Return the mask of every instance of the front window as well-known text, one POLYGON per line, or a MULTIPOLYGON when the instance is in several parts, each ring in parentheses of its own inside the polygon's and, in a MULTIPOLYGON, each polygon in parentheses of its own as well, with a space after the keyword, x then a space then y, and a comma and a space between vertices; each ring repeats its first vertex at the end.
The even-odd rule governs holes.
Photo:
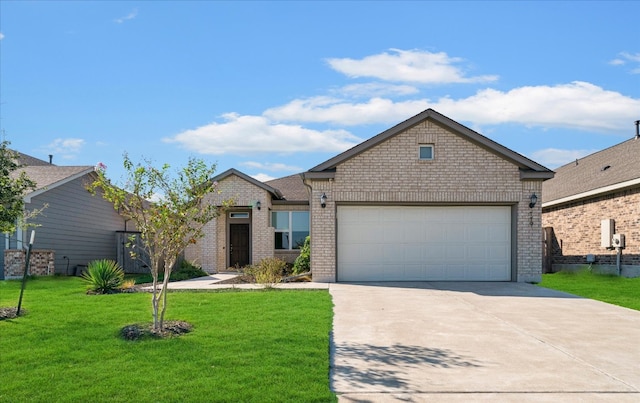
POLYGON ((300 249, 304 243, 305 239, 309 234, 309 211, 278 211, 272 213, 271 217, 272 221, 272 225, 275 229, 275 249, 280 250, 285 250, 300 249))

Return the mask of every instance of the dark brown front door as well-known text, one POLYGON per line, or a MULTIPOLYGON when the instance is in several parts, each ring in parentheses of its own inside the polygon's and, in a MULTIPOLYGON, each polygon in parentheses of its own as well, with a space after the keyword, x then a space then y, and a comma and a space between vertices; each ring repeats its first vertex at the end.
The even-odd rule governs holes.
POLYGON ((229 246, 230 262, 230 266, 234 267, 235 266, 243 267, 249 265, 249 224, 230 224, 230 242, 229 246))

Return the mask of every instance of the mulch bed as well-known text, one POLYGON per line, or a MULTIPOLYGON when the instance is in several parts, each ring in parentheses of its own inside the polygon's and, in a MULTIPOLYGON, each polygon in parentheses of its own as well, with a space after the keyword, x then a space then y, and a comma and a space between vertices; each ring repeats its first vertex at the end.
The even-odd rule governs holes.
MULTIPOLYGON (((0 307, 0 320, 11 319, 13 319, 17 317, 17 307, 0 307)), ((26 310, 21 308, 21 312, 20 316, 24 316, 26 314, 26 310)))
POLYGON ((122 328, 120 332, 121 337, 126 340, 131 341, 139 340, 146 337, 161 338, 167 338, 176 337, 190 332, 193 326, 190 323, 182 321, 164 321, 164 328, 162 332, 156 331, 153 327, 153 323, 128 325, 122 328))
POLYGON ((230 279, 217 282, 216 284, 251 284, 256 282, 254 277, 249 275, 243 274, 239 274, 238 276, 230 279))

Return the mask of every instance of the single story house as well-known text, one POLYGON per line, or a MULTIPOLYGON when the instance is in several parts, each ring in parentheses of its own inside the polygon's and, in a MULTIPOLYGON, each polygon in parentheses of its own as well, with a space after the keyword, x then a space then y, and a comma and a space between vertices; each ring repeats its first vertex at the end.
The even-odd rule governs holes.
MULTIPOLYGON (((53 257, 53 272, 61 274, 74 274, 78 267, 83 268, 92 260, 105 258, 117 260, 116 231, 126 231, 127 224, 110 203, 98 196, 91 195, 86 189, 86 185, 95 179, 94 166, 59 166, 19 152, 18 159, 27 175, 38 187, 24 196, 26 210, 41 209, 46 205, 41 214, 29 221, 37 226, 33 250, 49 251, 53 257)), ((0 234, 3 254, 7 250, 22 250, 28 245, 31 230, 18 229, 12 234, 0 234)), ((0 261, 0 278, 5 278, 5 261, 4 257, 0 261)), ((16 277, 11 273, 8 277, 16 277)))
POLYGON ((555 177, 543 183, 542 212, 542 224, 545 231, 546 271, 573 270, 590 267, 594 270, 609 273, 618 273, 630 277, 640 276, 640 133, 636 137, 558 168, 555 177), (618 267, 618 250, 613 240, 614 236, 625 243, 620 250, 620 267, 618 267))
POLYGON ((542 256, 541 211, 542 182, 554 176, 552 171, 433 110, 428 109, 301 174, 262 183, 232 168, 216 177, 220 192, 209 196, 209 202, 220 206, 223 200, 234 199, 235 205, 205 227, 205 237, 186 251, 186 258, 197 262, 211 272, 258 262, 262 258, 276 256, 292 261, 301 242, 307 234, 311 234, 311 263, 313 279, 319 282, 354 281, 503 281, 536 282, 541 279, 542 256))

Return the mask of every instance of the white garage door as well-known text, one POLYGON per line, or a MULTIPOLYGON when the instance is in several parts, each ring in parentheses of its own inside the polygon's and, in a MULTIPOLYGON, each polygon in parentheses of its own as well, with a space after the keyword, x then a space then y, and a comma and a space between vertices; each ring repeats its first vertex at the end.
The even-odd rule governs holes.
POLYGON ((338 223, 338 250, 337 271, 338 281, 509 281, 511 277, 511 209, 507 206, 422 207, 406 206, 339 206, 337 211, 338 223))

